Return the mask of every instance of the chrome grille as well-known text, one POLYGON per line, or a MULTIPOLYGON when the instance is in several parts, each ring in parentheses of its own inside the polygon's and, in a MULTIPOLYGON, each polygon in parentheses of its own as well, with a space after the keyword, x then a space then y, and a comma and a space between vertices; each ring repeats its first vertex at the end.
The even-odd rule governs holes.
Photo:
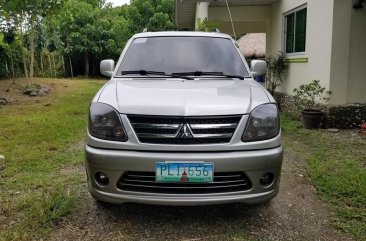
POLYGON ((129 120, 140 142, 156 144, 206 144, 229 143, 242 116, 226 116, 204 117, 170 117, 150 116, 128 115, 129 120))
POLYGON ((117 184, 117 188, 124 191, 143 192, 156 193, 179 194, 191 194, 214 193, 245 191, 250 189, 252 185, 249 179, 244 172, 218 172, 214 173, 214 181, 211 183, 163 183, 155 181, 155 172, 134 172, 130 171, 124 173, 117 184))

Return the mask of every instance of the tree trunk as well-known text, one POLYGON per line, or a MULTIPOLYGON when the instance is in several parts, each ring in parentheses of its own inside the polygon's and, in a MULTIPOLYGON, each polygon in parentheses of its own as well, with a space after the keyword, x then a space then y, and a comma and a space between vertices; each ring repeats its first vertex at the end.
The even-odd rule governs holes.
POLYGON ((94 76, 95 74, 95 59, 93 56, 92 61, 92 68, 91 75, 94 76))
POLYGON ((5 62, 5 68, 8 75, 10 71, 9 70, 8 63, 6 59, 5 62))
POLYGON ((61 55, 61 58, 63 66, 63 75, 65 75, 66 70, 65 66, 65 62, 64 57, 65 56, 61 55))
POLYGON ((52 53, 53 67, 54 77, 57 78, 57 73, 56 64, 55 60, 54 53, 52 53))
POLYGON ((49 76, 51 79, 52 75, 52 69, 51 56, 50 57, 51 53, 49 52, 48 53, 49 70, 49 76))
POLYGON ((42 78, 44 78, 44 70, 43 63, 43 59, 42 48, 40 54, 40 58, 41 70, 42 78))
POLYGON ((12 52, 10 52, 10 56, 11 64, 12 74, 13 84, 15 84, 15 76, 14 67, 14 63, 13 59, 12 52))
POLYGON ((84 76, 87 78, 89 75, 89 54, 87 51, 84 56, 85 64, 85 69, 84 76))
POLYGON ((73 78, 73 70, 71 57, 69 57, 70 68, 71 78, 72 80, 73 78))
POLYGON ((22 56, 24 71, 25 78, 27 79, 27 85, 31 85, 30 84, 28 76, 27 66, 25 53, 24 48, 24 39, 22 27, 20 24, 20 38, 22 46, 21 47, 22 51, 20 52, 22 52, 22 56))
POLYGON ((30 38, 30 70, 29 74, 31 82, 33 83, 34 73, 34 30, 33 25, 31 25, 30 38))
MULTIPOLYGON (((8 61, 6 59, 5 61, 5 67, 7 75, 11 74, 10 73, 8 65, 8 61)), ((13 82, 14 84, 14 80, 13 78, 13 82)))

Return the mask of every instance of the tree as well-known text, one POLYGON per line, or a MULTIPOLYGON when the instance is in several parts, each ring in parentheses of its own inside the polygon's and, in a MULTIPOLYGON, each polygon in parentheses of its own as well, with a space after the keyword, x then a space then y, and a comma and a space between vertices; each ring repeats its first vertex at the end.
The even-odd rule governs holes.
POLYGON ((155 31, 172 30, 175 28, 175 24, 172 22, 171 21, 169 15, 165 13, 160 12, 156 12, 153 17, 150 18, 147 26, 150 31, 155 31))
POLYGON ((131 0, 130 6, 128 6, 127 15, 127 19, 131 20, 131 32, 139 32, 146 28, 152 31, 174 30, 175 28, 174 20, 173 16, 174 12, 174 0, 152 0, 154 1, 146 0, 131 0))
POLYGON ((15 27, 13 26, 9 23, 7 23, 3 29, 2 34, 3 32, 3 42, 7 44, 8 46, 7 51, 10 57, 11 65, 11 70, 12 75, 13 83, 15 83, 15 78, 14 63, 12 49, 12 45, 15 40, 15 27))
POLYGON ((98 14, 98 19, 104 22, 103 28, 108 30, 108 39, 102 47, 100 52, 97 57, 102 59, 105 58, 112 58, 117 59, 119 56, 124 46, 128 40, 132 35, 129 27, 131 22, 124 17, 125 13, 125 8, 123 7, 117 8, 107 7, 100 10, 98 14))
POLYGON ((0 0, 0 24, 9 23, 15 30, 9 33, 7 25, 3 27, 0 35, 15 34, 15 42, 11 43, 1 39, 0 62, 0 78, 19 75, 23 74, 28 80, 29 85, 33 76, 53 76, 60 73, 89 75, 97 73, 100 60, 107 58, 117 59, 129 38, 134 34, 147 28, 151 31, 173 30, 176 28, 174 22, 174 0, 132 0, 131 4, 114 8, 104 0, 0 0), (65 58, 69 64, 65 66, 65 58))
MULTIPOLYGON (((20 34, 21 40, 24 44, 24 31, 29 31, 30 64, 29 69, 29 76, 32 82, 33 81, 34 73, 34 68, 35 38, 35 30, 38 25, 41 24, 42 20, 53 11, 54 11, 60 8, 64 2, 64 0, 34 0, 30 1, 16 0, 4 0, 3 8, 5 13, 15 22, 18 27, 20 34)), ((27 78, 27 73, 26 60, 24 50, 23 52, 24 71, 27 78)), ((30 84, 28 80, 28 85, 30 84)))
POLYGON ((106 11, 90 4, 85 1, 81 2, 72 0, 68 2, 54 21, 53 28, 59 28, 61 35, 60 37, 64 51, 62 51, 70 57, 73 55, 82 55, 84 62, 84 74, 86 78, 90 73, 90 61, 103 55, 110 50, 118 46, 114 41, 114 37, 124 35, 123 39, 124 41, 126 35, 129 36, 124 18, 120 18, 118 21, 113 18, 108 16, 108 11, 106 11), (123 26, 116 26, 120 23, 123 26), (122 33, 118 33, 119 29, 122 33))

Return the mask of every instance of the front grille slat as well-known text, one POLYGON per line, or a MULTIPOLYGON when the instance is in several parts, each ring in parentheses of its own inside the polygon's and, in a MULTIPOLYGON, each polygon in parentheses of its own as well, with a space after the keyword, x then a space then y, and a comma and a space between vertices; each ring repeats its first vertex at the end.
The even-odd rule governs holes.
POLYGON ((202 117, 181 117, 159 116, 128 115, 129 120, 140 142, 144 143, 159 144, 191 145, 196 144, 212 144, 229 143, 236 129, 241 118, 241 116, 224 116, 202 117))
POLYGON ((145 180, 131 179, 126 178, 123 180, 127 183, 135 182, 138 183, 153 183, 156 181, 154 180, 145 180))
POLYGON ((171 139, 175 138, 175 134, 165 134, 149 133, 139 133, 138 136, 140 138, 158 138, 167 139, 171 139))
MULTIPOLYGON (((123 180, 125 181, 125 182, 130 184, 133 183, 155 183, 155 180, 146 180, 128 179, 127 178, 123 180)), ((240 183, 244 181, 240 181, 232 180, 230 181, 216 181, 215 180, 214 185, 223 184, 227 184, 232 183, 230 184, 236 183, 240 183)), ((190 185, 194 186, 201 185, 198 183, 186 183, 186 185, 190 185)), ((165 185, 167 183, 160 183, 158 184, 163 184, 165 185)), ((209 185, 212 183, 206 183, 209 185)), ((157 184, 159 183, 157 182, 156 182, 157 184)), ((245 182, 244 184, 246 185, 245 182)))
POLYGON ((230 138, 232 137, 232 133, 223 133, 221 134, 195 134, 194 137, 199 138, 230 138))
POLYGON ((177 129, 179 126, 179 124, 162 124, 146 123, 134 123, 134 128, 138 128, 155 129, 177 129))
POLYGON ((230 128, 235 128, 237 127, 237 123, 227 123, 225 124, 192 124, 190 125, 192 129, 213 129, 230 128))
POLYGON ((233 178, 237 178, 241 176, 242 175, 229 175, 225 176, 224 175, 220 176, 215 176, 216 179, 221 179, 225 178, 228 179, 233 178))
POLYGON ((218 188, 224 188, 222 187, 228 188, 241 186, 245 186, 249 185, 245 183, 241 184, 238 184, 221 186, 217 185, 213 186, 207 186, 201 187, 203 186, 197 186, 191 185, 190 187, 182 186, 171 186, 164 184, 166 185, 149 185, 135 184, 125 183, 124 186, 139 187, 146 188, 150 188, 157 189, 155 188, 172 189, 200 189, 205 188, 209 189, 218 188))
MULTIPOLYGON (((240 179, 241 175, 237 175, 233 176, 227 176, 223 178, 224 177, 215 177, 215 181, 211 183, 207 183, 207 185, 214 184, 218 184, 237 183, 242 182, 244 181, 240 179)), ((127 182, 137 182, 150 183, 154 183, 155 181, 155 176, 146 176, 138 175, 140 176, 134 175, 129 175, 128 177, 124 178, 124 181, 127 182)), ((200 183, 198 183, 186 183, 186 185, 196 185, 200 183)))
POLYGON ((241 191, 249 190, 252 186, 252 185, 248 177, 242 172, 218 172, 214 173, 214 178, 213 182, 209 183, 175 183, 155 182, 155 173, 151 172, 125 172, 120 179, 117 184, 118 189, 126 191, 141 192, 160 193, 185 194, 208 193, 217 193, 241 191))
POLYGON ((129 177, 134 178, 155 178, 155 177, 154 173, 149 174, 151 175, 147 175, 141 174, 142 175, 133 174, 129 174, 129 177))

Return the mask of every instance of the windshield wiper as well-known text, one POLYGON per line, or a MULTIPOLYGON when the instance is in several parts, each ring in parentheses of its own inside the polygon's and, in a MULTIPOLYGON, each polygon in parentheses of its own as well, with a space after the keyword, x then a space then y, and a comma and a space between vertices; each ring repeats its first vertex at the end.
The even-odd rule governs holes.
POLYGON ((195 71, 193 72, 184 72, 172 73, 172 75, 185 76, 220 76, 232 78, 238 78, 242 80, 244 79, 244 77, 240 75, 237 75, 225 74, 222 72, 207 72, 199 71, 195 71))
POLYGON ((193 80, 194 79, 185 75, 173 74, 166 74, 165 72, 157 71, 139 70, 129 70, 127 71, 121 71, 121 73, 122 75, 137 74, 145 76, 154 75, 160 75, 160 76, 176 78, 181 78, 189 80, 193 80))

